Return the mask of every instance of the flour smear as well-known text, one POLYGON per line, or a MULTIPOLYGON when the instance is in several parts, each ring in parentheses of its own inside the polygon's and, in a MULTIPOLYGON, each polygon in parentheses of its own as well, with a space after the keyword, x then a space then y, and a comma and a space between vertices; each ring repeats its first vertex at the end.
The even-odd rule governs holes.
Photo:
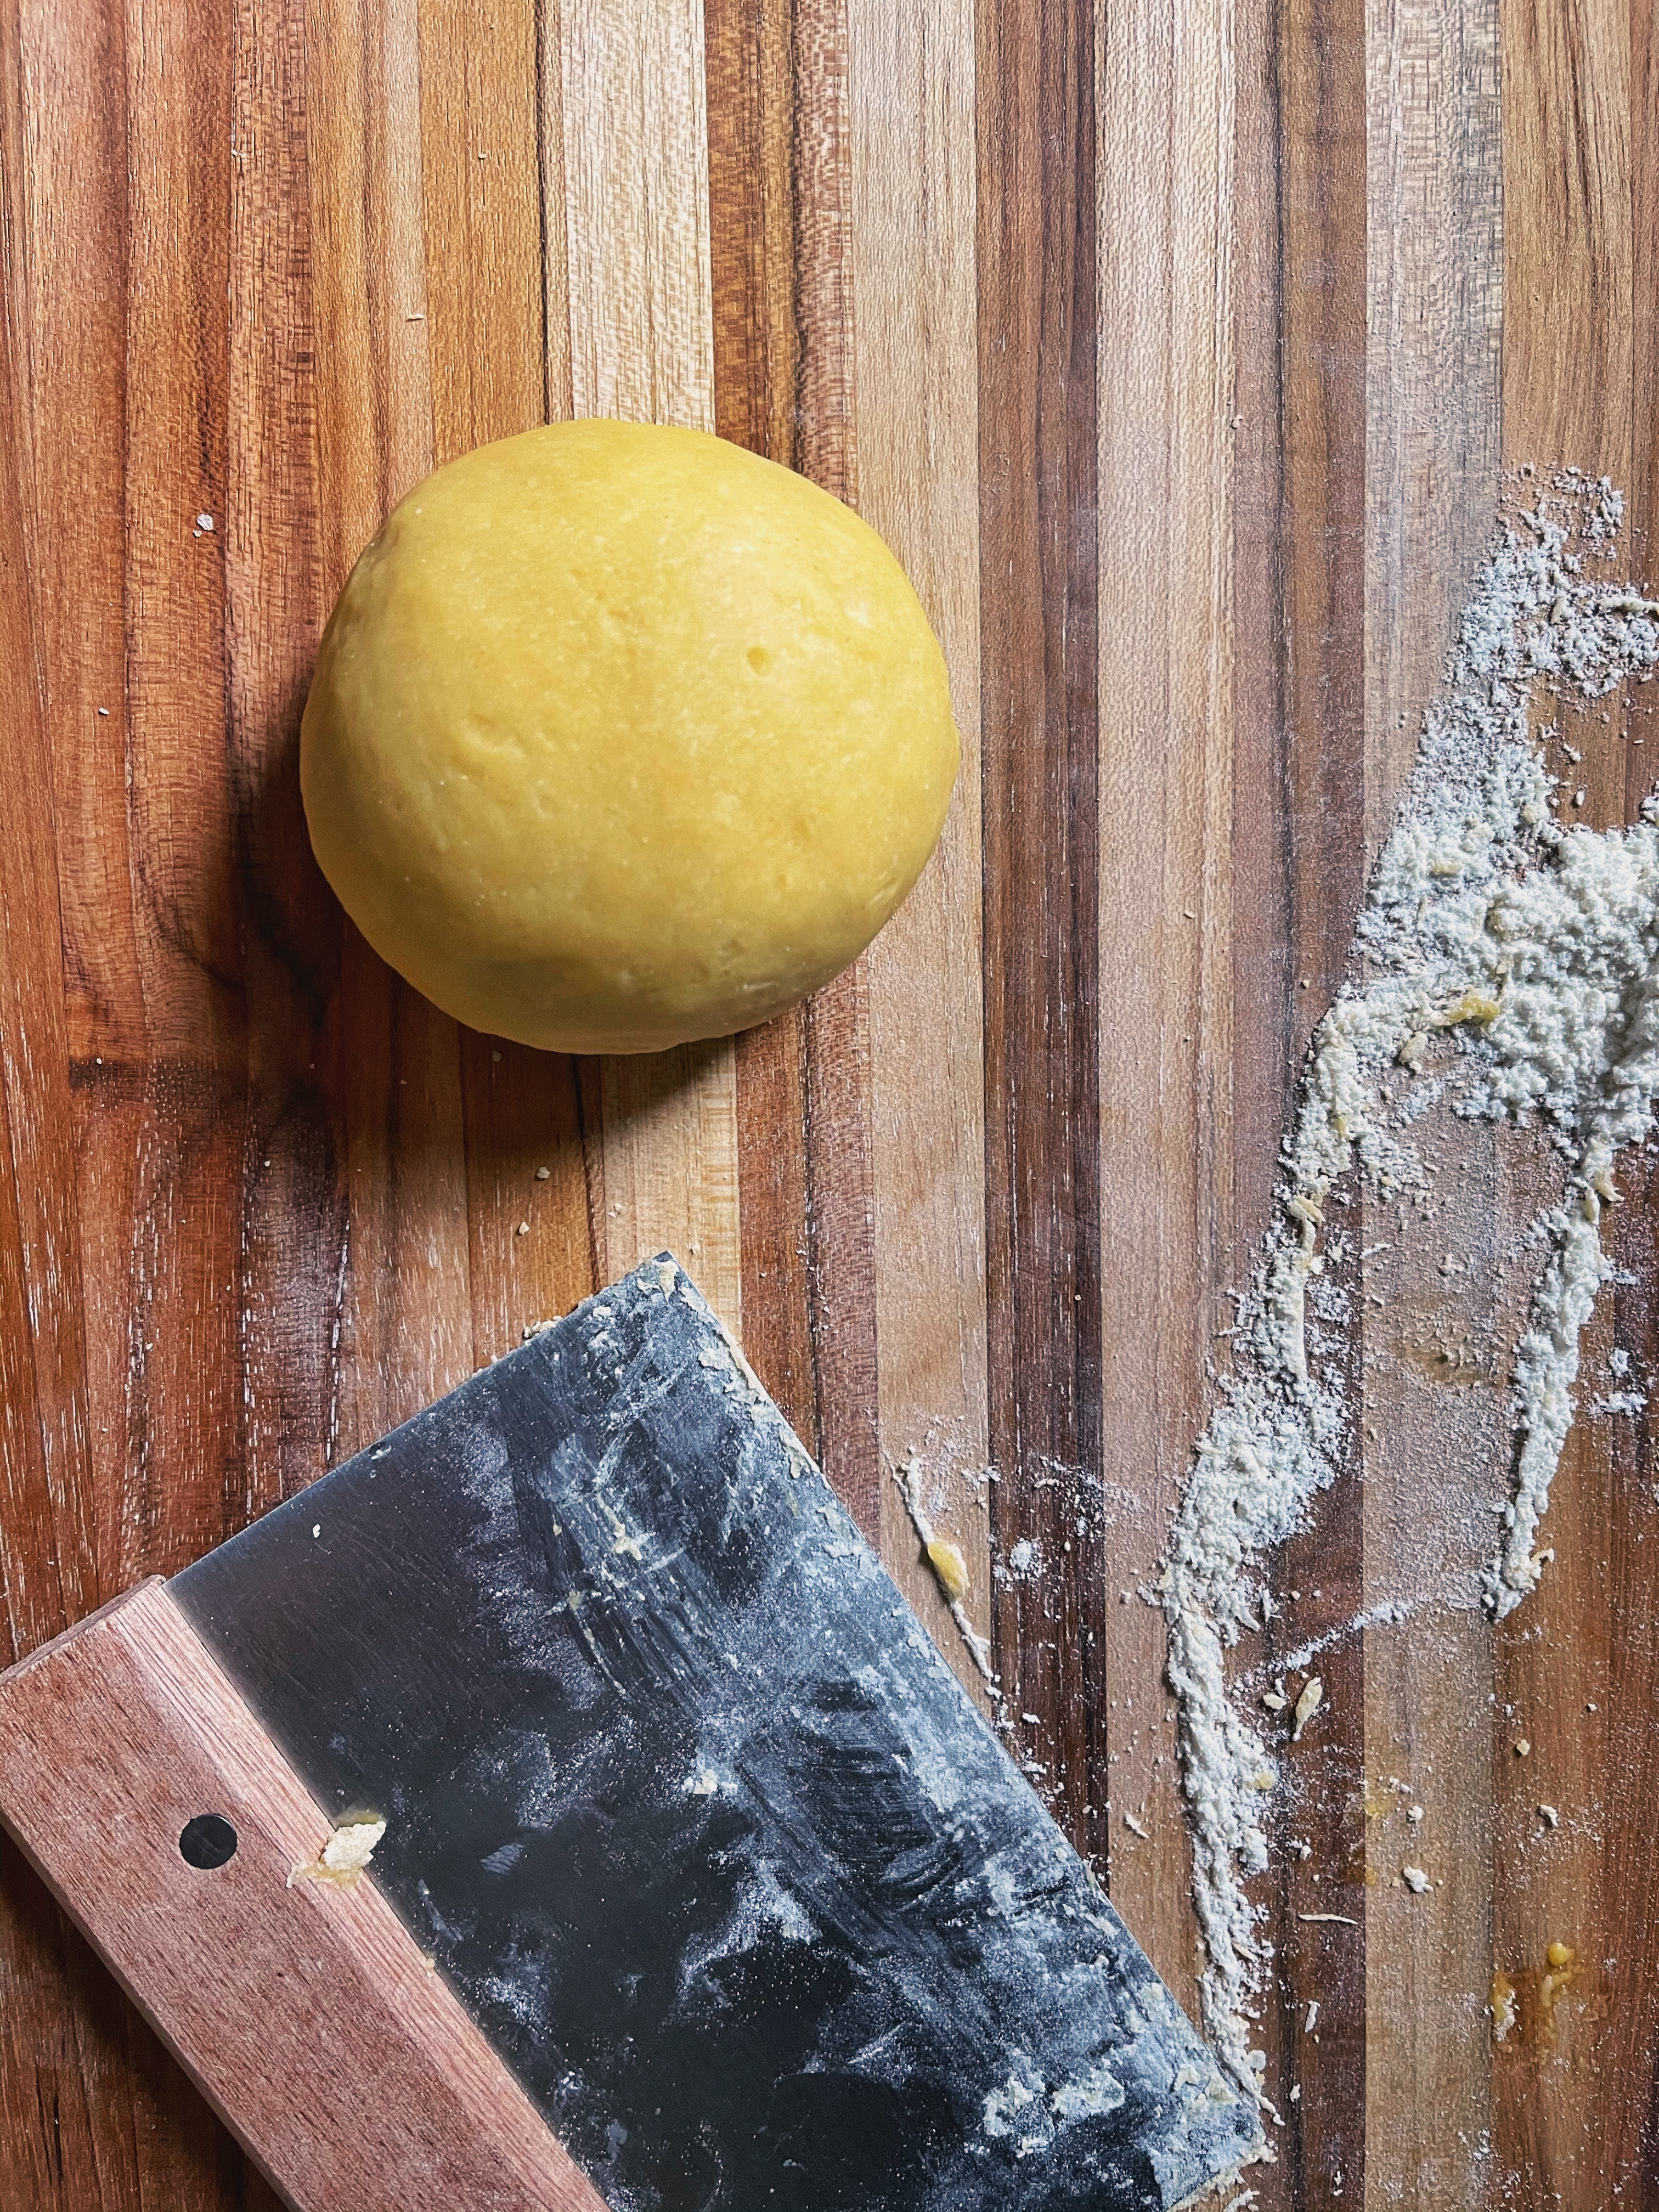
POLYGON ((1601 833, 1565 823, 1533 725, 1540 690, 1595 702, 1659 668, 1659 601, 1603 577, 1623 517, 1613 487, 1569 471, 1508 515, 1461 622, 1441 694, 1425 715, 1417 767, 1371 877, 1351 951, 1352 975, 1316 1030, 1283 1150, 1277 1215, 1241 1310, 1235 1365, 1195 1453, 1161 1573, 1205 1965, 1204 2026, 1237 2081, 1255 2088, 1266 2059, 1249 2047, 1249 2008, 1271 1956, 1245 1881, 1267 1867, 1264 1801, 1279 1779, 1272 1755, 1228 1678, 1228 1656, 1242 1632, 1267 1624, 1263 1555, 1303 1524, 1312 1499, 1334 1480, 1347 1425, 1341 1331, 1307 1329, 1306 1303, 1324 1264, 1325 1208, 1340 1179, 1352 1173, 1391 1199, 1425 1188, 1425 1167, 1412 1146, 1413 1102, 1390 1103, 1387 1078, 1431 1061, 1455 1115, 1543 1127, 1566 1163, 1563 1200, 1535 1224, 1544 1257, 1511 1372, 1512 1482, 1482 1594, 1498 1619, 1518 1606, 1547 1569, 1538 1531, 1574 1408, 1581 1334, 1609 1267, 1601 1235, 1620 1153, 1651 1133, 1659 1086, 1659 805, 1650 799, 1636 824, 1601 833))

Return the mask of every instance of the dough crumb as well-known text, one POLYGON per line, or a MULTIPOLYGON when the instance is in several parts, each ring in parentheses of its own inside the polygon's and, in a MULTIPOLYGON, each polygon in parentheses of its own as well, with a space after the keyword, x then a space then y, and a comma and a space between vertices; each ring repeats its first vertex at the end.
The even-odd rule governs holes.
POLYGON ((335 1829, 317 1861, 298 1865, 290 1873, 287 1886, 291 1888, 300 1880, 323 1880, 342 1888, 354 1888, 372 1859, 374 1850, 387 1831, 385 1819, 372 1817, 343 1823, 335 1829))
POLYGON ((926 1549, 929 1562, 948 1599, 954 1602, 962 1601, 969 1594, 970 1585, 966 1563, 961 1550, 955 1543, 936 1536, 927 1543, 926 1549))
POLYGON ((1416 1866, 1407 1864, 1401 1867, 1401 1878, 1407 1887, 1414 1894, 1422 1894, 1429 1891, 1431 1886, 1430 1878, 1425 1870, 1416 1866))
POLYGON ((1322 1677, 1315 1675, 1309 1678, 1299 1694, 1294 1710, 1291 1739, 1293 1742, 1300 1740, 1307 1724, 1320 1707, 1323 1699, 1323 1688, 1322 1677))

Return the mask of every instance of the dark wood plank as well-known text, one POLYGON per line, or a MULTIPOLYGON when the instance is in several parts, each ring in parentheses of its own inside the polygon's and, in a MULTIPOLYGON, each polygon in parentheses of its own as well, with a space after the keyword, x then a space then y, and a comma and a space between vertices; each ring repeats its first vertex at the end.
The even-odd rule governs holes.
POLYGON ((343 1365, 335 1431, 337 1459, 362 1449, 463 1379, 474 1367, 466 1174, 459 1033, 456 1025, 388 969, 353 928, 347 930, 341 994, 341 1021, 349 1042, 342 1076, 352 1248, 342 1325, 343 1365))
POLYGON ((850 192, 845 11, 842 0, 705 0, 716 422, 720 434, 803 473, 843 499, 855 497, 850 192))
MULTIPOLYGON (((756 6, 705 0, 704 27, 709 129, 710 222, 716 427, 720 435, 789 466, 801 459, 800 357, 804 338, 795 309, 794 9, 783 0, 756 6)), ((749 1358, 815 1456, 822 1451, 808 1306, 805 1019, 795 1008, 736 1043, 744 1343, 749 1358)))
POLYGON ((801 465, 803 427, 799 374, 805 338, 796 306, 797 234, 795 9, 791 0, 704 0, 704 37, 708 119, 711 267, 714 325, 716 425, 720 435, 790 467, 801 465))
MULTIPOLYGON (((1558 1940, 1575 1942, 1578 1971, 1559 2011, 1558 2052, 1586 2049, 1599 2089, 1597 2189, 1642 2202, 1659 2202, 1659 1868, 1645 1841, 1646 1821, 1618 1814, 1659 1802, 1659 1735, 1650 1717, 1659 1708, 1659 1652, 1651 1636, 1619 1632, 1619 1625, 1651 1621, 1659 1613, 1659 1572, 1650 1505, 1659 1468, 1650 1421, 1617 1423, 1611 1456, 1615 1507, 1605 1575, 1598 1577, 1595 1601, 1613 1625, 1604 1682, 1609 1724, 1601 1784, 1607 1812, 1603 1877, 1607 1949, 1598 1957, 1589 1928, 1558 1926, 1558 1940)), ((1608 1239, 1615 1261, 1634 1278, 1614 1290, 1604 1335, 1628 1352, 1638 1373, 1659 1373, 1659 1317, 1649 1287, 1659 1276, 1659 1176, 1649 1158, 1622 1171, 1626 1200, 1608 1239)), ((1638 324, 1638 345, 1652 345, 1652 326, 1638 324)), ((1576 1729, 1566 1739, 1575 1762, 1580 1737, 1576 1729)))
POLYGON ((866 1536, 878 1541, 884 1475, 879 1419, 872 1201, 871 1187, 869 1020, 865 977, 860 963, 816 994, 805 1007, 805 1142, 809 1316, 816 1377, 817 1425, 823 1468, 866 1536))
MULTIPOLYGON (((225 563, 230 367, 227 304, 231 248, 224 153, 231 132, 231 14, 224 4, 209 10, 163 9, 128 55, 130 251, 125 406, 126 820, 144 1044, 133 1121, 114 1116, 107 1134, 131 1146, 136 1169, 118 1275, 88 1301, 96 1328, 126 1343, 125 1573, 178 1568, 228 1532, 228 1504, 240 1488, 242 1428, 238 1300, 248 1060, 235 805, 223 757, 224 713, 229 672, 225 563)), ((79 750, 79 733, 62 732, 59 753, 79 750)))
POLYGON ((809 1195, 805 1137, 807 1077, 805 1013, 798 1007, 736 1040, 744 1352, 811 1455, 821 1459, 823 1451, 810 1312, 809 1195))
MULTIPOLYGON (((1366 88, 1364 9, 1292 0, 1251 9, 1241 21, 1239 173, 1234 706, 1237 728, 1231 860, 1236 1023, 1230 1147, 1237 1220, 1250 1239, 1237 1253, 1237 1280, 1269 1218, 1279 1145, 1311 1030, 1345 976, 1365 868, 1366 88)), ((1339 1487, 1270 1565, 1276 1613, 1263 1662, 1338 1631, 1338 1639, 1288 1686, 1319 1672, 1326 1704, 1298 1746, 1266 1731, 1288 1776, 1275 1808, 1267 1936, 1278 1954, 1253 2040, 1267 2052, 1267 2090, 1283 2121, 1271 2130, 1280 2164, 1267 2179, 1265 2202, 1300 2207, 1358 2197, 1365 2185, 1364 1683, 1359 1638, 1340 1632, 1364 1607, 1357 1437, 1339 1487), (1317 2042, 1304 2033, 1308 2004, 1318 2002, 1317 2042), (1359 1925, 1302 1919, 1320 1911, 1343 1913, 1359 1925)), ((1350 1403, 1362 1400, 1358 1357, 1349 1362, 1350 1403)))
POLYGON ((1036 1715, 1024 1748, 1042 1767, 1058 1816, 1081 1849, 1099 1848, 1093 1792, 1105 1779, 1106 1688, 1085 1644, 1097 1626, 1104 1579, 1099 1522, 1085 1490, 1100 1466, 1102 1425, 1097 994, 1096 56, 1091 9, 984 0, 978 15, 979 356, 988 1287, 994 1538, 1004 1558, 1029 1543, 1042 1570, 1002 1581, 994 1613, 995 1661, 1013 1711, 1036 1715))

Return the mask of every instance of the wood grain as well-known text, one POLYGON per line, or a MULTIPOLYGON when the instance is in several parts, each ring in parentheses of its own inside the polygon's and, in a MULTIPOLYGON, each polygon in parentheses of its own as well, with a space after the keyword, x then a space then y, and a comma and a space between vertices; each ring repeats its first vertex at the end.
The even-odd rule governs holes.
MULTIPOLYGON (((973 24, 968 6, 908 10, 856 0, 850 10, 851 154, 860 510, 899 554, 945 647, 962 751, 957 788, 938 854, 867 957, 872 1067, 871 1167, 880 1436, 889 1465, 911 1464, 932 1525, 962 1550, 971 1586, 966 1608, 978 1634, 989 1639, 992 1607, 985 1236, 978 434, 975 245, 977 202, 973 24)), ((986 1690, 949 1617, 896 1485, 881 1483, 882 1547, 890 1568, 975 1695, 986 1690)))
POLYGON ((562 0, 560 10, 564 193, 574 413, 714 427, 713 315, 709 257, 708 139, 702 17, 694 0, 655 8, 634 0, 562 0))
MULTIPOLYGON (((1457 613, 1488 545, 1501 425, 1503 145, 1497 9, 1484 4, 1447 14, 1413 8, 1391 11, 1368 37, 1370 156, 1371 223, 1366 472, 1366 844, 1370 854, 1384 836, 1457 613)), ((1490 2021, 1470 1989, 1490 1942, 1492 1774, 1466 1753, 1469 1722, 1492 1696, 1491 1629, 1481 1614, 1437 1622, 1426 1664, 1423 1639, 1373 1633, 1364 1639, 1364 1755, 1370 1814, 1366 2030, 1367 2104, 1380 2115, 1409 2108, 1414 2126, 1367 2128, 1367 2191, 1375 2201, 1419 2208, 1482 2199, 1493 2060, 1490 2021), (1433 1837, 1413 1845, 1400 1797, 1386 1785, 1407 1776, 1432 1798, 1433 1837), (1420 1899, 1406 1896, 1397 1870, 1415 1851, 1434 1856, 1441 1885, 1420 1899), (1462 2002, 1444 2001, 1447 1959, 1468 1961, 1462 2002), (1446 1790, 1435 1778, 1455 1773, 1462 1786, 1446 1790)), ((1478 1393, 1426 1390, 1397 1328, 1368 1326, 1361 1446, 1368 1473, 1362 1513, 1366 1607, 1386 1602, 1423 1575, 1424 1528, 1410 1487, 1387 1478, 1391 1461, 1429 1465, 1438 1449, 1501 1488, 1498 1425, 1478 1393)), ((1499 1237, 1488 1202, 1495 1168, 1490 1140, 1464 1133, 1470 1203, 1437 1252, 1400 1247, 1365 1263, 1364 1289, 1410 1315, 1416 1277, 1452 1243, 1495 1269, 1499 1237)), ((1361 1212, 1361 1247, 1396 1237, 1396 1218, 1361 1212)))
MULTIPOLYGON (((715 426, 720 434, 785 465, 802 467, 813 425, 802 393, 801 367, 807 349, 837 347, 841 320, 808 329, 808 295, 798 283, 804 219, 796 147, 812 121, 798 73, 795 10, 781 3, 757 9, 705 0, 704 23, 708 111, 715 426)), ((736 1039, 734 1049, 745 1350, 757 1372, 814 1455, 823 1449, 810 1313, 809 1170, 805 1151, 807 1084, 805 1014, 797 1008, 736 1039)))
MULTIPOLYGON (((27 457, 25 334, 9 314, 0 365, 1 528, 0 639, 10 772, 7 865, 0 878, 0 1127, 5 1143, 0 1196, 0 1307, 9 1316, 39 1311, 44 1327, 0 1330, 0 1458, 5 1505, 0 1515, 0 1573, 13 1657, 96 1602, 97 1527, 86 1427, 84 1318, 79 1297, 56 1294, 79 1273, 78 1194, 74 1171, 64 969, 57 921, 58 890, 44 668, 33 633, 23 538, 27 457)), ((1 213, 11 228, 21 183, 9 161, 0 172, 1 213)), ((14 72, 3 81, 9 112, 18 90, 14 72)))
POLYGON ((980 12, 977 40, 980 504, 988 1325, 990 1450, 1000 1475, 992 1510, 992 1535, 1006 1556, 1024 1544, 1039 1571, 998 1586, 993 1647, 1014 1708, 1036 1716, 1027 1751, 1052 1784, 1058 1815, 1081 1850, 1100 1840, 1093 1782, 1106 1765, 1106 1688, 1087 1655, 1104 1581, 1100 1518, 1082 1496, 1101 1461, 1100 1060, 1093 1023, 1099 963, 1097 761, 1096 23, 1089 9, 1010 6, 980 12))
MULTIPOLYGON (((1500 469, 1575 463, 1626 484, 1638 533, 1659 498, 1659 53, 1648 10, 1512 0, 1219 0, 1125 10, 1033 0, 19 0, 0 24, 0 1571, 9 1656, 30 1651, 143 1573, 176 1567, 659 1243, 680 1249, 961 1670, 981 1690, 890 1476, 904 1462, 969 1559, 973 1618, 994 1639, 1013 1742, 1179 1993, 1191 2000, 1194 1952, 1158 1613, 1142 1601, 1272 1200, 1283 1121, 1496 510, 1500 469), (572 1061, 463 1031, 390 975, 341 916, 310 860, 294 769, 299 712, 326 611, 391 505, 434 464, 485 438, 594 411, 711 426, 854 501, 902 557, 946 648, 963 764, 940 854, 856 972, 761 1033, 651 1061, 572 1061)), ((1250 2175, 1259 2210, 1557 2202, 1581 2212, 1659 2193, 1650 1854, 1656 1771, 1653 1562, 1648 1422, 1582 1428, 1558 1480, 1552 1579, 1503 1629, 1431 1606, 1407 1626, 1336 1634, 1365 1607, 1431 1583, 1434 1531, 1506 1474, 1501 1390, 1448 1388, 1421 1358, 1435 1238, 1454 1236, 1490 1297, 1494 1378, 1523 1309, 1528 1260, 1514 1247, 1547 1165, 1522 1144, 1446 1127, 1461 1184, 1428 1231, 1357 1206, 1361 1331, 1352 1457, 1273 1575, 1282 1616, 1253 1667, 1327 1632, 1325 1717, 1295 1749, 1263 1901, 1280 1959, 1260 2019, 1279 2161, 1250 2175), (1485 2005, 1496 1965, 1523 1989, 1528 2033, 1496 2048, 1485 2005), (1404 1892, 1399 1780, 1419 1796, 1428 1895, 1404 1892), (1545 2026, 1537 1996, 1549 1940, 1587 1960, 1545 2026)), ((0 2200, 22 2212, 222 2212, 274 2201, 9 1844, 0 1854, 0 2200)), ((1653 1189, 1632 1166, 1587 1374, 1617 1345, 1652 1371, 1653 1189)), ((1588 821, 1628 820, 1659 770, 1644 716, 1582 730, 1588 821)))
MULTIPOLYGON (((854 499, 857 481, 845 21, 838 0, 777 0, 757 9, 709 0, 703 11, 709 88, 709 161, 716 426, 721 434, 804 473, 840 498, 854 499)), ((801 1006, 737 1042, 735 1064, 745 1330, 751 1358, 868 1535, 878 1533, 881 1490, 870 1162, 869 1039, 866 978, 857 968, 801 1006)))
POLYGON ((1176 1855, 1135 1835, 1131 1819, 1160 1839, 1179 1832, 1178 1792, 1163 1697, 1164 1622, 1133 1595, 1152 1579, 1201 1413, 1204 1370, 1237 1253, 1237 1170, 1231 1139, 1235 1059, 1233 947, 1249 923, 1236 912, 1231 875, 1235 767, 1232 535, 1235 489, 1233 204, 1238 53, 1212 18, 1159 9, 1108 23, 1097 58, 1097 186, 1102 337, 1099 439, 1100 842, 1101 1269, 1105 1550, 1101 1643, 1109 1692, 1109 1827, 1113 1891, 1170 1984, 1191 2004, 1192 1949, 1183 1869, 1176 1855), (1144 434, 1149 417, 1168 426, 1156 441, 1144 434))
MULTIPOLYGON (((1364 468, 1367 389, 1365 55, 1362 6, 1261 11, 1251 126, 1277 177, 1275 241, 1255 309, 1279 325, 1278 357, 1237 410, 1265 417, 1250 492, 1241 494, 1241 527, 1266 569, 1255 607, 1266 616, 1268 648, 1243 663, 1255 748, 1271 762, 1273 819, 1240 822, 1234 845, 1236 895, 1255 890, 1239 848, 1245 838, 1262 860, 1273 848, 1285 939, 1267 975, 1286 1070, 1296 1067, 1311 1030, 1346 971, 1364 874, 1364 468)), ((1361 1460, 1351 1436, 1331 1504, 1276 1561, 1273 1591, 1279 1615, 1264 1642, 1268 1657, 1337 1631, 1320 1661, 1328 1709, 1313 1754, 1288 1758, 1292 1784, 1279 1809, 1268 1928, 1281 1964, 1258 2032, 1268 2056, 1269 2092, 1285 2118, 1281 2153, 1291 2202, 1314 2203, 1364 2186, 1370 2118, 1366 2086, 1365 1992, 1370 1970, 1363 1906, 1366 1827, 1361 1648, 1342 1629, 1363 1607, 1361 1460), (1302 2039, 1308 2003, 1321 2002, 1317 2045, 1302 2039), (1360 1927, 1301 1918, 1321 1910, 1352 1914, 1360 1927), (1312 1859, 1297 1859, 1292 1837, 1311 1844, 1312 1859)), ((1261 1166, 1269 1169, 1274 1131, 1265 1091, 1254 1100, 1261 1166)), ((1348 1389, 1361 1395, 1359 1364, 1350 1360, 1348 1389)), ((1261 349, 1240 344, 1241 358, 1261 363, 1261 349)))
MULTIPOLYGON (((1632 1917, 1621 1810, 1652 1773, 1653 1689, 1648 1653, 1622 1623, 1650 1616, 1659 1589, 1649 1555, 1650 1500, 1620 1468, 1613 1425, 1580 1422, 1567 1440, 1553 1496, 1548 1529, 1556 1578, 1534 1621, 1513 1615, 1493 1636, 1492 1680, 1498 1717, 1492 1753, 1493 1964, 1513 1978, 1522 2013, 1522 2035, 1492 2054, 1492 2133, 1498 2157, 1533 2174, 1540 2197, 1571 2204, 1651 2192, 1655 2012, 1645 1924, 1632 1917), (1547 1989, 1551 1942, 1570 1945, 1578 1970, 1555 2002, 1547 1989), (1541 1834, 1537 1803, 1568 1799, 1560 1831, 1541 1834), (1601 2115, 1620 2108, 1643 2116, 1606 2131, 1601 2115), (1522 1739, 1536 1747, 1523 1761, 1512 1749, 1522 1739)), ((1635 359, 1653 347, 1651 325, 1634 319, 1632 18, 1590 9, 1569 27, 1548 12, 1504 4, 1499 15, 1504 62, 1504 240, 1503 458, 1510 469, 1571 463, 1628 484, 1633 472, 1635 359), (1569 119, 1575 159, 1550 160, 1569 119)), ((1591 820, 1620 821, 1652 784, 1641 760, 1591 713, 1575 722, 1591 820)), ((1613 1322, 1630 1328, 1632 1355, 1649 1354, 1646 1302, 1620 1300, 1590 1335, 1586 1370, 1604 1373, 1613 1322)), ((1499 1164, 1500 1204, 1507 1218, 1522 1218, 1537 1179, 1513 1154, 1499 1164)), ((1621 1223, 1611 1243, 1645 1246, 1648 1224, 1621 1223)), ((1651 568, 1651 543, 1637 545, 1637 561, 1651 568)))
MULTIPOLYGON (((714 319, 709 234, 708 144, 702 15, 692 0, 669 8, 562 0, 560 18, 565 243, 574 413, 714 428, 714 319)), ((659 1249, 673 1248, 730 1327, 740 1328, 742 1285, 735 1062, 730 1041, 642 1060, 608 1061, 602 1078, 605 1273, 612 1279, 659 1249)))
POLYGON ((600 2199, 369 1878, 351 1887, 295 1875, 317 1860, 331 1826, 198 1641, 162 1582, 150 1580, 43 1648, 8 1676, 0 1699, 0 1793, 16 1838, 147 2014, 161 2021, 191 2075, 220 2112, 234 2112, 244 2144, 296 2212, 323 2212, 350 2202, 394 2202, 409 2212, 451 2212, 457 2203, 513 2212, 604 2212, 600 2199), (179 1839, 201 1814, 228 1819, 234 1832, 233 1856, 210 1871, 187 1863, 179 1839), (81 1780, 72 1794, 56 1785, 71 1764, 81 1780), (256 2014, 246 2004, 250 1986, 269 1999, 256 2014))
POLYGON ((728 1326, 737 1331, 741 1322, 741 1278, 737 1225, 738 1192, 734 1079, 730 1043, 682 1047, 666 1054, 606 1060, 602 1091, 605 1137, 606 1257, 609 1280, 662 1249, 674 1249, 728 1326))

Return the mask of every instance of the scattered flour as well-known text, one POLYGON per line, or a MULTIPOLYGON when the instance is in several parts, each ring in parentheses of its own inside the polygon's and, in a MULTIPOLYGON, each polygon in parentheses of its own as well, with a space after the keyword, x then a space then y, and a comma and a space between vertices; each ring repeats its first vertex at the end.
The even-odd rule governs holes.
POLYGON ((1647 1405, 1647 1393, 1638 1389, 1628 1389, 1601 1395, 1593 1401, 1584 1408, 1585 1417, 1592 1420, 1618 1416, 1635 1416, 1647 1405))
POLYGON ((1659 666, 1659 602, 1585 574, 1617 538, 1623 499, 1610 485, 1570 472, 1506 524, 1462 618, 1442 695, 1426 714, 1416 770, 1374 870, 1353 945, 1355 972, 1316 1030, 1281 1161, 1280 1210, 1239 1316, 1235 1370, 1197 1448, 1160 1577, 1194 1859, 1194 1898, 1207 1959, 1202 1985, 1206 2027, 1233 2078, 1255 2090, 1261 2061, 1248 2046, 1247 1998, 1261 1984, 1268 1954, 1243 1881, 1268 1864, 1261 1806, 1278 1778, 1264 1741, 1229 1692, 1225 1655, 1244 1629, 1266 1626, 1267 1602, 1255 1563, 1299 1526, 1313 1495, 1333 1481, 1346 1425, 1340 1304, 1321 1283, 1327 1199, 1352 1167, 1384 1196, 1425 1192, 1426 1174, 1409 1140, 1425 1096, 1390 1100, 1389 1079, 1436 1051, 1435 1087, 1463 1117, 1542 1125, 1568 1164, 1565 1200, 1535 1225, 1549 1249, 1513 1367, 1512 1411, 1518 1443, 1501 1546, 1483 1576, 1486 1604, 1501 1619, 1536 1584, 1545 1563, 1534 1544, 1572 1413, 1582 1331, 1610 1268, 1599 1235, 1618 1154, 1651 1132, 1659 1074, 1659 806, 1624 830, 1563 827, 1552 811, 1553 777, 1533 739, 1528 712, 1535 684, 1600 699, 1659 666))

